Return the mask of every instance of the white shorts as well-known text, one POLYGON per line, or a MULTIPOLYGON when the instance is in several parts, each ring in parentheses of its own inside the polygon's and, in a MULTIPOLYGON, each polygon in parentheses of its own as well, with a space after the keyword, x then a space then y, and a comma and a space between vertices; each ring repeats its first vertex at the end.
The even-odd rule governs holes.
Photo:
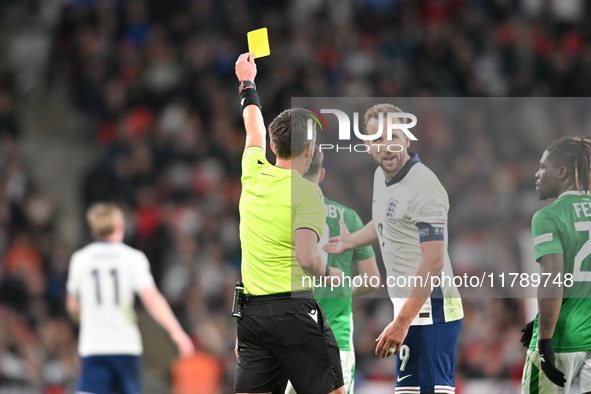
POLYGON ((591 351, 574 352, 564 353, 555 353, 556 367, 565 374, 566 382, 564 387, 560 387, 551 382, 541 370, 539 352, 528 350, 523 373, 521 394, 526 394, 535 393, 562 394, 569 393, 571 386, 578 376, 580 380, 581 391, 584 393, 591 391, 591 351))
MULTIPOLYGON (((346 351, 340 350, 340 356, 343 375, 344 381, 344 388, 345 394, 354 394, 354 384, 355 362, 355 355, 354 351, 346 351)), ((285 394, 297 394, 290 382, 288 382, 285 394)))

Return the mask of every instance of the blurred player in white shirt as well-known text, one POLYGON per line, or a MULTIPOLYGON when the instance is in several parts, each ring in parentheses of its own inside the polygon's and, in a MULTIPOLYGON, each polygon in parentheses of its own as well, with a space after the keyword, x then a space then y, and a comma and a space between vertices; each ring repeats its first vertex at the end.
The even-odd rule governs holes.
POLYGON ((74 253, 71 258, 67 283, 67 309, 72 319, 80 322, 78 353, 82 358, 82 371, 77 387, 77 393, 109 394, 115 392, 123 394, 141 393, 141 357, 143 350, 134 307, 134 299, 137 294, 148 312, 170 335, 182 357, 192 355, 194 348, 191 340, 181 327, 166 301, 155 285, 145 253, 123 244, 125 225, 122 211, 113 204, 97 203, 88 210, 87 220, 95 241, 74 253))

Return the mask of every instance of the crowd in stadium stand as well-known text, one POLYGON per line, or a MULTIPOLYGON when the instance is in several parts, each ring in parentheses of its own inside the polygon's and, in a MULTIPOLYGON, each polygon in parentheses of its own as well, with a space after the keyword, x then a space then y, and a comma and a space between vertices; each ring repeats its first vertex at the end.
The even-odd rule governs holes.
MULTIPOLYGON (((156 281, 201 350, 215 357, 223 372, 220 392, 228 392, 233 380, 235 323, 229 316, 233 287, 239 277, 240 261, 238 202, 240 194, 240 162, 244 139, 233 66, 239 53, 246 51, 246 32, 266 25, 270 32, 271 57, 259 59, 257 79, 266 122, 290 105, 291 97, 323 96, 591 96, 591 50, 588 27, 582 26, 591 10, 585 2, 569 1, 530 2, 434 0, 416 2, 392 0, 334 1, 109 1, 76 0, 64 3, 54 41, 52 68, 71 77, 71 97, 84 122, 88 140, 101 154, 80 187, 84 208, 99 200, 113 200, 124 206, 130 226, 127 242, 147 252, 156 281)), ((29 182, 25 163, 17 151, 19 123, 11 105, 13 90, 7 77, 0 82, 0 248, 2 259, 0 295, 0 384, 34 380, 37 384, 68 386, 76 377, 75 333, 63 312, 64 284, 70 250, 61 245, 50 206, 29 182)), ((505 129, 492 136, 484 132, 476 119, 463 130, 430 127, 428 137, 416 147, 424 161, 437 173, 450 196, 450 252, 458 273, 469 271, 471 262, 479 260, 478 268, 499 265, 520 272, 519 236, 528 228, 533 209, 519 210, 532 200, 533 175, 544 146, 564 130, 552 130, 533 144, 505 129)), ((458 353, 458 387, 463 378, 520 379, 525 353, 518 343, 523 322, 523 303, 518 299, 464 299, 464 321, 458 353)), ((383 361, 373 355, 374 340, 392 316, 389 299, 369 298, 354 302, 357 381, 393 379, 393 360, 383 361)), ((325 195, 336 200, 342 191, 361 193, 371 182, 372 172, 357 172, 347 186, 335 181, 325 195)), ((369 206, 355 206, 365 222, 370 218, 369 206)), ((61 393, 59 386, 47 393, 61 393)))
POLYGON ((35 186, 30 179, 26 159, 18 150, 21 128, 20 120, 15 106, 16 96, 12 75, 6 74, 0 77, 0 254, 1 258, 0 281, 0 386, 2 392, 37 393, 43 387, 48 394, 66 393, 65 389, 76 378, 78 367, 75 330, 63 313, 63 289, 69 256, 69 251, 59 240, 55 230, 56 219, 51 203, 35 186))

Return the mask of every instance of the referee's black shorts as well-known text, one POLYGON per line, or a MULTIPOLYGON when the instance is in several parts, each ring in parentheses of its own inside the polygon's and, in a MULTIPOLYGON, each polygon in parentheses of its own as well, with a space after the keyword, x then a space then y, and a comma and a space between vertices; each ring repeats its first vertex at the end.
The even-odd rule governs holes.
POLYGON ((298 394, 327 394, 344 385, 338 345, 319 303, 313 297, 311 291, 304 292, 279 294, 252 297, 249 303, 244 307, 243 318, 238 320, 237 334, 238 338, 238 351, 237 370, 234 388, 234 393, 263 393, 275 391, 277 383, 287 376, 298 394))

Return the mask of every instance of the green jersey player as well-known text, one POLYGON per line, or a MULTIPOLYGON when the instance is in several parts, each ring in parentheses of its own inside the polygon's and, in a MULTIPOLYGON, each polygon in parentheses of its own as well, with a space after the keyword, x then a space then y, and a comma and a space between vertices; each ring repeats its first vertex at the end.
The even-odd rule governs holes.
MULTIPOLYGON (((319 287, 314 290, 314 296, 320 303, 336 338, 340 351, 341 362, 343 373, 345 393, 350 394, 354 393, 354 382, 355 360, 353 341, 352 297, 363 296, 380 287, 380 274, 377 266, 374 252, 372 246, 363 246, 339 255, 329 254, 320 249, 320 253, 329 266, 341 269, 347 278, 351 278, 352 286, 341 286, 333 288, 327 287, 319 287), (353 263, 358 268, 359 278, 353 278, 353 263)), ((326 221, 322 237, 318 244, 320 248, 329 242, 329 238, 350 231, 356 231, 362 228, 363 224, 357 213, 353 210, 329 199, 324 198, 326 209, 326 221)), ((324 178, 326 172, 322 167, 323 155, 318 146, 314 151, 310 167, 304 177, 314 183, 320 184, 324 178)), ((290 383, 285 394, 296 393, 290 383)))
POLYGON ((541 273, 549 278, 542 281, 538 289, 538 305, 539 313, 535 320, 524 327, 523 344, 529 348, 522 381, 522 393, 568 393, 573 382, 579 377, 583 394, 591 392, 591 295, 589 283, 591 279, 591 176, 591 138, 565 137, 554 142, 543 154, 536 176, 536 188, 542 200, 556 198, 554 202, 536 212, 532 220, 532 232, 536 259, 540 264, 541 273))

